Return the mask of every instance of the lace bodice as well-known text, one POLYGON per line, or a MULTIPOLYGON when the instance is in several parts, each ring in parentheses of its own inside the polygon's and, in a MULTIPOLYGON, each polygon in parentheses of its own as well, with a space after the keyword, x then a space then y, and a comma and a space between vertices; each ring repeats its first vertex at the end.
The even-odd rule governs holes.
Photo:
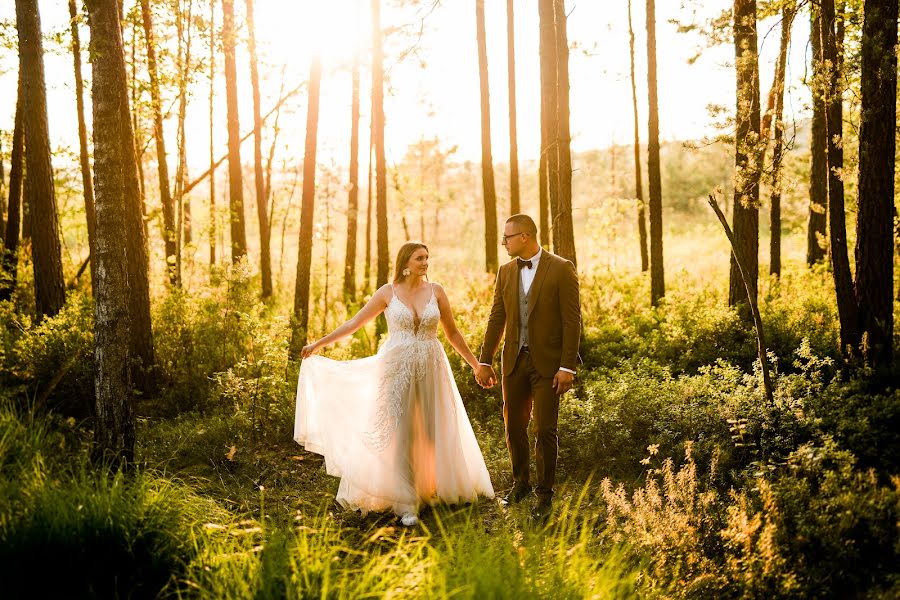
POLYGON ((412 308, 408 307, 394 292, 385 312, 390 338, 395 341, 404 341, 427 340, 436 338, 437 326, 440 320, 440 311, 433 288, 433 284, 429 284, 432 288, 430 298, 423 309, 418 321, 412 308))

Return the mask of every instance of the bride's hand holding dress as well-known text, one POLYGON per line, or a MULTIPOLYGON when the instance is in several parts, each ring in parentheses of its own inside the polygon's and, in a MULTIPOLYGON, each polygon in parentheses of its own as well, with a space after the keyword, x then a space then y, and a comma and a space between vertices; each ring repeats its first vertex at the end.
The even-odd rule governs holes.
POLYGON ((412 308, 398 297, 393 285, 382 286, 357 315, 330 334, 304 348, 298 386, 294 439, 311 451, 324 455, 327 473, 341 477, 336 500, 345 507, 364 511, 393 510, 397 515, 414 516, 421 503, 474 501, 479 495, 494 497, 489 475, 442 345, 435 335, 440 322, 450 343, 474 371, 478 363, 455 324, 446 292, 437 284, 423 283, 410 292, 412 308), (356 331, 384 311, 390 336, 375 355, 352 361, 337 361, 314 355, 316 351, 356 331), (414 302, 417 290, 419 297, 430 296, 422 309, 414 302))

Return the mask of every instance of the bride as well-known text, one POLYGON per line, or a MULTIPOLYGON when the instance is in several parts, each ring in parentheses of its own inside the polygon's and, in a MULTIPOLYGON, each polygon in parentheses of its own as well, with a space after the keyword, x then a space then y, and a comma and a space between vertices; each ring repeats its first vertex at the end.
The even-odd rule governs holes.
POLYGON ((444 348, 435 333, 440 322, 451 345, 474 371, 479 364, 455 324, 447 295, 440 285, 426 281, 429 253, 424 243, 406 242, 398 252, 393 283, 382 286, 354 317, 321 339, 303 347, 297 392, 294 439, 308 450, 324 456, 327 473, 341 478, 336 498, 343 507, 364 512, 392 509, 406 527, 417 523, 418 508, 423 504, 470 502, 480 495, 492 498, 494 494, 488 471, 463 405, 444 348), (336 361, 313 354, 358 330, 384 311, 390 331, 386 342, 375 355, 356 360, 336 361))

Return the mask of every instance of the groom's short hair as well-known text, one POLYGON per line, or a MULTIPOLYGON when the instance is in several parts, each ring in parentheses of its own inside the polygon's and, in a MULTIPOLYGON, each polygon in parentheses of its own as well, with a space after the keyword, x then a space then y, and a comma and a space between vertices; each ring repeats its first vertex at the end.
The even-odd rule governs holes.
POLYGON ((534 220, 529 216, 525 214, 516 214, 511 216, 507 220, 507 222, 515 223, 517 225, 521 228, 523 233, 527 233, 536 238, 538 230, 534 220))

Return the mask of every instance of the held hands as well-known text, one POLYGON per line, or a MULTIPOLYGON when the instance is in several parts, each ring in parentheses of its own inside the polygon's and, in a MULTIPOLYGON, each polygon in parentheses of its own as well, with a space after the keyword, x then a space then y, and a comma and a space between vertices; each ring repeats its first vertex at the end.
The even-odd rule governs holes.
POLYGON ((485 389, 489 389, 495 385, 497 381, 497 377, 492 366, 486 365, 477 365, 474 369, 474 375, 478 384, 485 389))
POLYGON ((562 395, 572 388, 574 380, 574 374, 566 371, 559 370, 555 375, 553 381, 553 387, 557 394, 557 395, 562 395))

